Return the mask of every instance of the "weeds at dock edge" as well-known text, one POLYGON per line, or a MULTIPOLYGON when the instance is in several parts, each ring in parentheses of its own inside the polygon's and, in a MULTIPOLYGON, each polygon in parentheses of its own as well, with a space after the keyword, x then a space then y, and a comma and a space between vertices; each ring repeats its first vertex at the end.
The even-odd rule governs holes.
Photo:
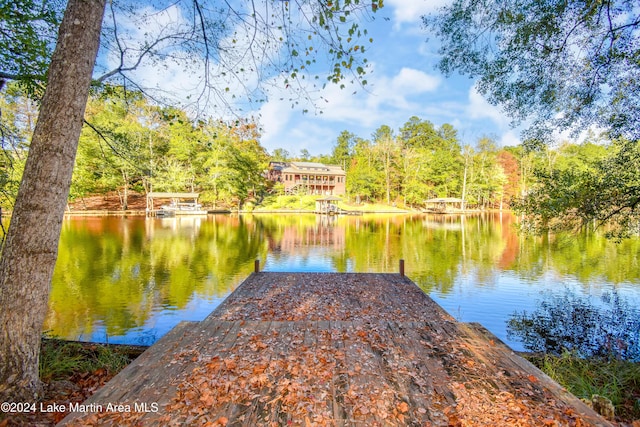
POLYGON ((628 423, 640 420, 640 363, 613 359, 591 358, 587 359, 581 358, 567 351, 559 356, 555 356, 547 354, 525 354, 524 357, 577 397, 590 400, 593 395, 604 396, 611 400, 615 408, 616 420, 628 423))

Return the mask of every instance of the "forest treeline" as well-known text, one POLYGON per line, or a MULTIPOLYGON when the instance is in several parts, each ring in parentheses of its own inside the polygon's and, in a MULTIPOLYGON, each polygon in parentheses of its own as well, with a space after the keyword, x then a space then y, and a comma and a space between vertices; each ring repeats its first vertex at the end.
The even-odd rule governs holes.
MULTIPOLYGON (((253 121, 190 120, 185 112, 175 108, 156 106, 140 93, 108 86, 90 96, 76 160, 70 197, 77 200, 90 195, 118 192, 125 210, 129 192, 170 191, 200 192, 203 202, 216 206, 241 207, 249 200, 259 204, 267 194, 278 194, 282 188, 266 181, 263 175, 270 161, 313 161, 341 165, 347 173, 347 197, 353 202, 378 202, 416 208, 424 207, 424 200, 436 197, 462 197, 469 206, 481 208, 515 207, 547 210, 543 219, 547 224, 553 219, 555 206, 545 206, 551 187, 558 191, 578 191, 578 184, 592 178, 604 161, 620 152, 616 144, 593 137, 579 144, 566 142, 553 147, 530 148, 531 144, 501 147, 490 136, 482 136, 472 143, 460 139, 457 130, 451 124, 435 125, 426 119, 411 117, 397 131, 382 123, 370 137, 358 136, 346 130, 336 136, 331 153, 313 156, 305 149, 296 154, 279 147, 270 154, 260 145, 260 126, 253 121)), ((30 138, 37 116, 37 105, 12 85, 1 94, 3 156, 0 162, 0 202, 3 208, 10 209, 17 192, 30 138)))

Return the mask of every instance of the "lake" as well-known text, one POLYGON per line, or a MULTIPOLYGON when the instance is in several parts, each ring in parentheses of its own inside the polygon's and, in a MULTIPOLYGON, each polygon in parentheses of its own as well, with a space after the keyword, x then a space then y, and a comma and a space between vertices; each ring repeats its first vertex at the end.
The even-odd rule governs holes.
POLYGON ((531 237, 518 235, 514 216, 508 213, 493 212, 466 216, 436 215, 372 215, 337 217, 295 214, 217 215, 155 219, 140 217, 71 217, 64 221, 45 328, 51 335, 73 340, 150 345, 183 320, 201 320, 217 307, 253 270, 256 258, 264 271, 335 272, 398 272, 399 259, 405 259, 405 274, 459 321, 480 323, 516 350, 522 350, 520 342, 507 339, 506 323, 515 312, 532 311, 546 294, 568 290, 597 299, 604 293, 615 290, 635 307, 640 307, 640 238, 616 244, 594 233, 577 235, 531 237))

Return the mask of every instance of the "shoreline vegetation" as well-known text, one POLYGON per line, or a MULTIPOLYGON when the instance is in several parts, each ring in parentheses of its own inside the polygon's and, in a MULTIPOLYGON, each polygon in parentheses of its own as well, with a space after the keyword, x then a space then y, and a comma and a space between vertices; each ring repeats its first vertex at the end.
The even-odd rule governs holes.
MULTIPOLYGON (((215 205, 204 205, 202 209, 212 213, 241 213, 245 214, 292 213, 314 213, 316 199, 323 196, 306 195, 302 196, 288 195, 272 195, 265 197, 259 204, 255 201, 245 203, 243 208, 215 205)), ((91 196, 69 202, 65 215, 146 215, 146 198, 144 194, 136 193, 129 193, 128 198, 127 209, 122 209, 118 194, 113 193, 105 195, 91 196)), ((337 203, 338 207, 347 211, 357 211, 365 213, 405 214, 422 213, 425 208, 406 206, 401 203, 394 203, 390 205, 382 203, 352 203, 346 200, 346 195, 343 200, 337 203)), ((447 213, 478 212, 482 210, 468 209, 464 211, 453 211, 447 213)), ((8 216, 11 212, 3 212, 8 216)))

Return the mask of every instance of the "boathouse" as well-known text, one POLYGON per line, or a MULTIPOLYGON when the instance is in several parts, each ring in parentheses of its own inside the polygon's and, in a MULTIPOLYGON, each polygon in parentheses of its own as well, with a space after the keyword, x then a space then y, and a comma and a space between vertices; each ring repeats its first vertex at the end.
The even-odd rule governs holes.
POLYGON ((430 199, 425 201, 425 208, 426 212, 433 213, 445 213, 460 212, 464 210, 464 205, 465 201, 463 199, 450 197, 444 198, 436 198, 430 199))

